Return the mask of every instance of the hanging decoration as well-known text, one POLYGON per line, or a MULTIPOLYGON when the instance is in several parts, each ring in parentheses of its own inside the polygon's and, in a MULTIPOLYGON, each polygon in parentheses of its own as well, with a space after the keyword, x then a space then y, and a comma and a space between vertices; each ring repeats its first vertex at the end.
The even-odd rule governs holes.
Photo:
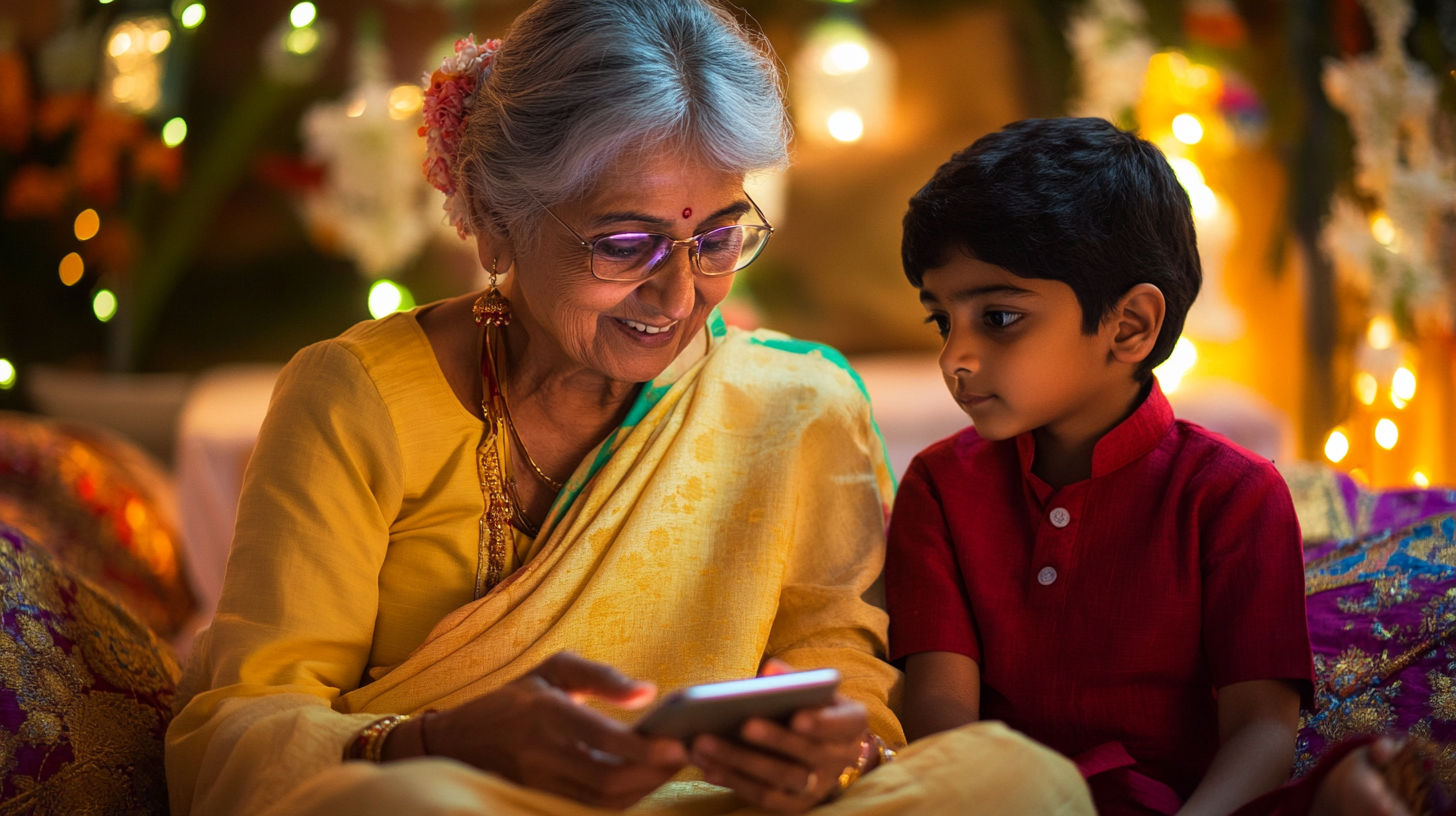
POLYGON ((167 14, 149 14, 123 18, 111 28, 105 40, 103 68, 99 96, 103 104, 142 116, 152 114, 161 106, 163 99, 163 82, 173 38, 171 22, 167 14))
POLYGON ((895 74, 894 56, 889 47, 867 29, 851 4, 833 10, 812 29, 795 63, 794 80, 790 85, 798 133, 811 142, 823 144, 845 144, 882 139, 888 132, 892 114, 895 74))
POLYGON ((1069 20, 1065 35, 1079 82, 1079 93, 1069 102, 1068 110, 1071 115, 1104 118, 1127 130, 1135 128, 1134 111, 1142 94, 1147 68, 1156 48, 1146 32, 1146 12, 1138 0, 1091 0, 1069 20))
POLYGON ((1375 34, 1374 52, 1327 63, 1322 84, 1332 105, 1346 115, 1354 138, 1354 191, 1336 194, 1321 240, 1344 284, 1364 299, 1365 316, 1354 354, 1353 407, 1347 420, 1328 434, 1324 450, 1327 459, 1376 484, 1429 484, 1440 445, 1424 444, 1415 435, 1421 410, 1443 412, 1437 395, 1421 398, 1426 389, 1418 389, 1423 334, 1450 333, 1449 286, 1441 270, 1440 244, 1443 225, 1456 201, 1456 162, 1435 137, 1439 84, 1426 67, 1406 56, 1403 41, 1413 19, 1413 7, 1405 0, 1360 0, 1375 34))
POLYGON ((379 35, 369 27, 354 48, 354 85, 340 101, 315 104, 303 117, 302 130, 308 160, 321 169, 321 183, 307 192, 302 199, 302 213, 316 244, 353 259, 361 275, 380 282, 371 289, 370 310, 376 317, 414 305, 405 288, 382 278, 399 272, 417 255, 440 221, 441 196, 432 189, 418 169, 424 158, 424 142, 418 136, 423 98, 421 87, 412 83, 390 83, 388 59, 379 35))

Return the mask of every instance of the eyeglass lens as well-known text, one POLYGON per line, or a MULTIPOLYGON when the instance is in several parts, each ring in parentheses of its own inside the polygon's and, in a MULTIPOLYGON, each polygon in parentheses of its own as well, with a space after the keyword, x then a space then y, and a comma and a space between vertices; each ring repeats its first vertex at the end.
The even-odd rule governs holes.
MULTIPOLYGON (((673 248, 673 238, 655 233, 622 233, 601 238, 593 242, 592 271, 598 277, 614 280, 637 280, 650 275, 667 260, 673 248)), ((716 229, 697 237, 697 259, 699 271, 708 276, 729 274, 745 267, 755 259, 765 244, 771 230, 757 225, 735 225, 716 229)))

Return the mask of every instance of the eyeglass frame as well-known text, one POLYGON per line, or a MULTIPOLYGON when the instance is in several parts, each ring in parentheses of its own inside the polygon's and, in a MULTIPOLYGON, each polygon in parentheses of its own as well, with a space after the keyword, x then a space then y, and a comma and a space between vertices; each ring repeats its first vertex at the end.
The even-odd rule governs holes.
POLYGON ((737 224, 714 228, 681 240, 675 239, 664 233, 645 231, 612 233, 588 241, 549 208, 531 196, 541 208, 571 234, 578 242, 580 246, 589 250, 589 271, 597 280, 615 283, 639 283, 649 279, 665 266, 667 261, 679 246, 690 246, 689 254, 695 273, 708 277, 721 277, 733 274, 746 268, 758 258, 776 230, 768 220, 752 197, 744 190, 745 195, 762 225, 737 224), (595 246, 598 242, 629 234, 658 236, 670 241, 670 248, 656 268, 651 270, 641 278, 624 280, 603 278, 594 271, 595 246), (769 234, 760 245, 758 250, 750 260, 742 266, 725 272, 711 273, 704 271, 699 260, 702 239, 718 230, 749 226, 767 229, 769 234))

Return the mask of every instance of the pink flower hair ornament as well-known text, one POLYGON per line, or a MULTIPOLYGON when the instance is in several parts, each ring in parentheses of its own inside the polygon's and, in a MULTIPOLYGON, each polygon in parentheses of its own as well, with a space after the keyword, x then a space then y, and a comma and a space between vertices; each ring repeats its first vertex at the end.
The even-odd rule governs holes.
POLYGON ((477 89, 488 79, 501 43, 500 39, 490 39, 477 44, 471 35, 456 42, 454 55, 446 58, 440 68, 426 78, 423 105, 424 124, 417 132, 426 139, 426 157, 422 166, 427 180, 446 195, 444 207, 448 219, 463 240, 469 236, 468 209, 458 190, 453 162, 462 138, 466 118, 475 105, 477 89))

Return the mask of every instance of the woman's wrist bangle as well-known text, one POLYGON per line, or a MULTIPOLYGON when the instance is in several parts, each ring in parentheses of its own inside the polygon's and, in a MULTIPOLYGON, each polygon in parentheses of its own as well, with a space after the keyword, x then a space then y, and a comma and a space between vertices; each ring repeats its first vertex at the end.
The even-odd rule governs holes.
POLYGON ((896 753, 887 747, 883 741, 872 732, 866 732, 866 736, 861 741, 861 751, 855 765, 848 766, 839 774, 836 796, 850 787, 865 773, 892 760, 896 753), (875 760, 871 765, 871 758, 875 760))
POLYGON ((872 768, 887 764, 892 761, 897 757, 897 751, 888 747, 884 741, 877 735, 872 732, 869 735, 869 739, 873 744, 877 758, 872 768))
POLYGON ((382 754, 386 738, 393 729, 407 720, 411 719, 410 715, 391 715, 372 722, 360 731, 358 735, 349 743, 344 752, 344 759, 355 759, 378 763, 382 761, 382 754))

